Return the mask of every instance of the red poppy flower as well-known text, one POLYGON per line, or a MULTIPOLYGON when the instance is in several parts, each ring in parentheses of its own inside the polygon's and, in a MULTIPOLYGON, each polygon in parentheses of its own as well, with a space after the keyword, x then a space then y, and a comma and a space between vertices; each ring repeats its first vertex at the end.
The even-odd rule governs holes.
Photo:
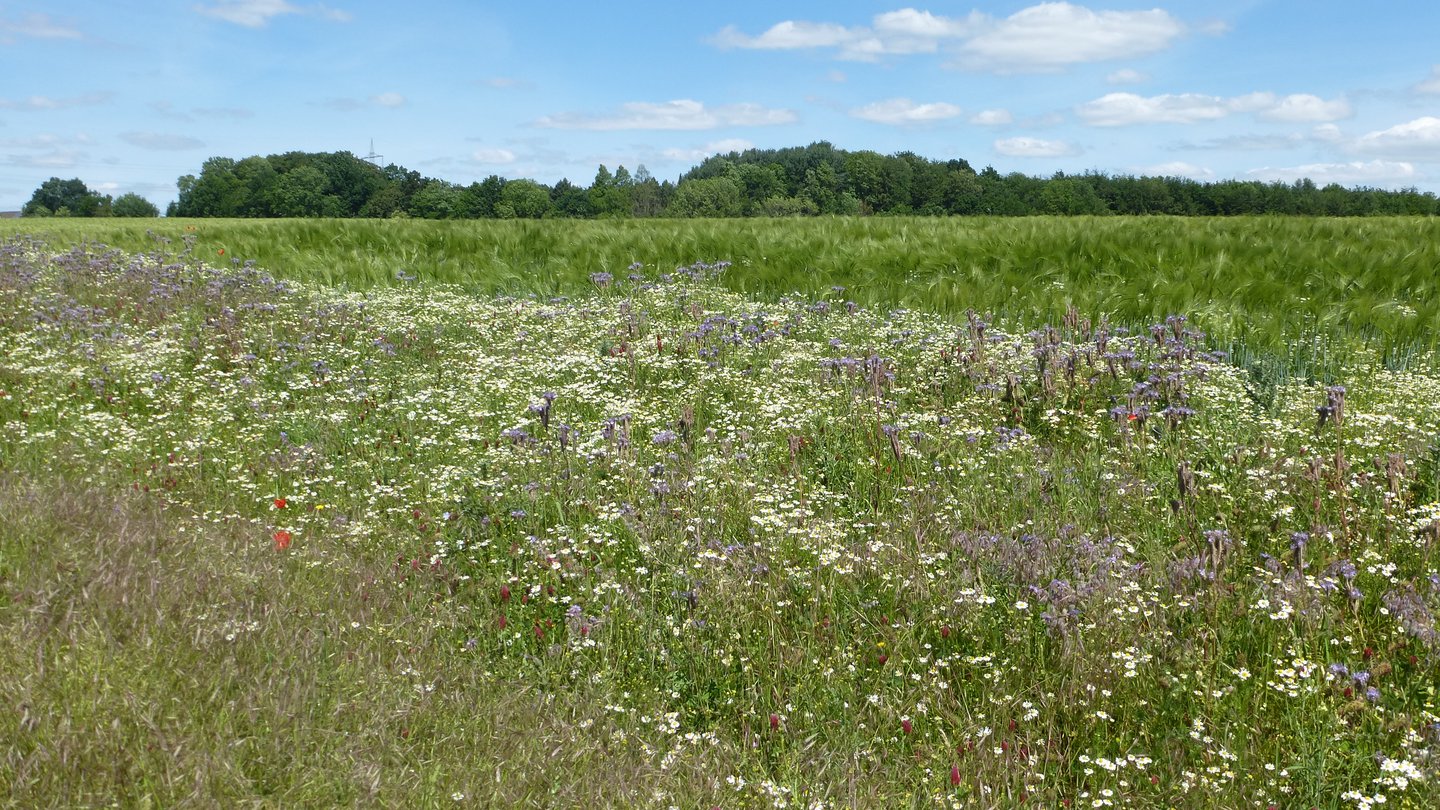
POLYGON ((273 504, 276 509, 283 509, 287 507, 288 503, 287 499, 283 497, 273 499, 273 504))
POLYGON ((284 551, 290 547, 292 539, 292 535, 289 531, 283 530, 278 530, 273 534, 274 547, 276 551, 284 551))

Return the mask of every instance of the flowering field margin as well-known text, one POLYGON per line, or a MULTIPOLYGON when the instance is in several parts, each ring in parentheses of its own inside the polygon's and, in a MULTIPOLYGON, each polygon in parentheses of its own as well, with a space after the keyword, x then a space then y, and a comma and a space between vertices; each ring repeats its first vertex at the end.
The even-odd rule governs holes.
MULTIPOLYGON (((1436 779, 1440 500, 1440 377, 1391 369, 1363 348, 1330 380, 1289 379, 1262 391, 1178 314, 1135 333, 1072 309, 1050 324, 862 308, 840 290, 760 301, 716 284, 727 264, 595 271, 575 298, 484 297, 424 282, 359 292, 273 278, 255 267, 13 239, 0 247, 0 465, 12 479, 121 493, 195 535, 219 537, 281 584, 335 586, 315 571, 370 567, 331 653, 393 645, 411 654, 369 655, 376 678, 434 704, 481 706, 473 723, 495 723, 500 685, 518 685, 506 699, 545 707, 544 735, 559 748, 614 751, 633 774, 615 804, 759 806, 1350 806, 1423 804, 1436 779), (369 592, 384 592, 406 621, 365 606, 369 592)), ((282 651, 292 623, 319 620, 272 609, 225 617, 201 603, 168 606, 219 654, 251 636, 282 651)), ((398 749, 429 744, 431 793, 481 803, 500 788, 407 727, 398 749)), ((213 788, 304 797, 305 785, 276 777, 262 761, 258 777, 213 788)), ((36 752, 22 724, 6 777, 35 780, 36 752)), ((548 770, 546 754, 521 748, 506 766, 534 778, 548 770)), ((75 675, 76 658, 24 673, 31 685, 75 675)), ((450 740, 480 735, 460 711, 440 723, 450 740)), ((363 797, 365 768, 330 788, 363 797)), ((507 802, 544 804, 555 797, 521 792, 507 802)), ((2 603, 16 617, 34 593, 2 603)))

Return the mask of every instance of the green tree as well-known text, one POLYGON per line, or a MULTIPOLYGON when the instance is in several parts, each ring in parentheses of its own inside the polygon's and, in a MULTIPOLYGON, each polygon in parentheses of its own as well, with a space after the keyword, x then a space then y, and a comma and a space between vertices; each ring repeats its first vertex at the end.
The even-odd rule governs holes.
POLYGON ((586 190, 573 184, 567 179, 562 179, 553 186, 551 193, 552 205, 559 216, 570 218, 587 218, 593 215, 589 196, 586 190))
POLYGON ((333 217, 343 215, 343 206, 339 199, 326 194, 329 183, 323 172, 315 166, 305 165, 291 170, 280 176, 270 188, 267 196, 268 208, 273 215, 281 217, 333 217))
POLYGON ((501 218, 540 219, 553 211, 549 189, 536 181, 525 179, 511 180, 505 185, 500 201, 496 207, 496 215, 501 218))
POLYGON ((778 165, 746 163, 735 165, 730 175, 740 186, 744 200, 744 213, 751 214, 759 212, 764 206, 767 200, 787 196, 783 171, 778 165))
POLYGON ((634 184, 631 189, 632 215, 636 217, 652 217, 660 215, 664 208, 665 203, 664 194, 661 184, 655 180, 647 168, 642 164, 637 167, 634 184))
POLYGON ((405 210, 406 200, 403 190, 397 185, 385 185, 374 192, 366 201, 359 211, 358 216, 368 218, 387 218, 405 210))
POLYGON ((616 174, 612 176, 606 166, 600 165, 595 180, 589 190, 590 203, 595 216, 605 218, 628 217, 632 212, 631 190, 632 180, 628 171, 622 165, 618 168, 616 174))
POLYGON ((743 211, 741 190, 738 184, 728 177, 715 177, 697 180, 685 180, 679 184, 668 206, 668 213, 673 216, 684 217, 739 217, 743 211))
POLYGON ((1040 195, 1041 212, 1048 214, 1075 215, 1089 215, 1108 214, 1109 210, 1104 201, 1084 178, 1068 177, 1058 173, 1054 178, 1045 183, 1040 195))
POLYGON ((439 180, 431 180, 414 194, 410 201, 408 212, 411 216, 429 219, 447 219, 455 216, 460 197, 460 189, 454 184, 439 180))
POLYGON ((233 217, 241 215, 249 199, 249 192, 242 180, 235 174, 236 160, 224 157, 213 157, 204 161, 199 177, 187 175, 180 178, 177 184, 180 192, 176 208, 177 215, 185 217, 233 217))
POLYGON ((108 216, 110 212, 110 198, 93 192, 78 178, 67 180, 53 177, 42 183, 22 209, 22 216, 76 216, 83 217, 108 216))
POLYGON ((111 207, 112 215, 116 217, 131 217, 142 218, 159 216, 159 210, 154 204, 134 192, 121 195, 114 200, 111 207))
POLYGON ((280 176, 267 157, 251 156, 234 163, 233 175, 243 188, 243 195, 237 195, 237 205, 235 215, 247 217, 267 217, 276 215, 271 211, 271 200, 280 176))

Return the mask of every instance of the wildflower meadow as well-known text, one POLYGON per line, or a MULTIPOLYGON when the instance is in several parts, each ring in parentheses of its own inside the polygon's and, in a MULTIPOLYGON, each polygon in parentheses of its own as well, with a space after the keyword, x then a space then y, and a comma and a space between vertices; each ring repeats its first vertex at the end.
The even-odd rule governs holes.
POLYGON ((793 294, 745 291, 744 267, 723 260, 583 268, 574 289, 492 295, 401 270, 388 285, 362 287, 285 277, 184 240, 142 251, 13 235, 0 243, 0 706, 0 776, 11 806, 928 807, 1427 808, 1440 789, 1440 376, 1429 349, 1397 355, 1337 331, 1328 338, 1348 348, 1328 365, 1263 376, 1193 311, 1135 321, 1070 306, 1049 318, 991 307, 895 308, 835 286, 793 294))

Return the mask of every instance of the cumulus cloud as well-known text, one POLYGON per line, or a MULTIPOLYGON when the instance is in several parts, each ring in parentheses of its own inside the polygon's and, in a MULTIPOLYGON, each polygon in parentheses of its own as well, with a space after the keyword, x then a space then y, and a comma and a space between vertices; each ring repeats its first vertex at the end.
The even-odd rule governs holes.
POLYGON ((870 104, 849 111, 852 117, 873 122, 891 125, 911 125, 928 123, 958 117, 962 111, 958 106, 944 102, 917 104, 907 98, 895 98, 870 104))
POLYGON ((263 28, 275 17, 286 15, 305 15, 338 22, 346 22, 353 18, 348 13, 319 4, 297 6, 283 0, 217 0, 210 4, 198 4, 192 8, 200 14, 245 27, 254 28, 263 28))
POLYGON ((733 126, 762 126, 795 123, 799 118, 792 110, 770 108, 751 103, 732 104, 708 108, 700 101, 681 99, 664 102, 631 102, 622 104, 619 110, 598 114, 569 112, 541 117, 534 122, 535 126, 543 128, 605 131, 626 130, 702 130, 733 126))
POLYGON ((1162 9, 1136 11, 1095 11, 1065 2, 1046 2, 1024 9, 1003 20, 991 22, 982 33, 967 40, 961 47, 960 65, 1002 72, 1028 72, 1057 70, 1069 65, 1149 55, 1166 49, 1185 32, 1185 25, 1162 9))
POLYGON ((65 39, 74 40, 83 38, 80 31, 68 25, 54 21, 48 15, 40 13, 30 13, 18 18, 0 18, 0 41, 7 44, 15 42, 20 38, 47 39, 65 39))
POLYGON ((1305 164, 1291 167, 1266 167, 1248 171, 1245 175, 1260 180, 1290 182, 1307 178, 1319 185, 1335 183, 1342 185, 1395 185, 1412 181, 1419 175, 1415 166, 1408 162, 1396 162, 1380 160, 1362 162, 1305 164))
POLYGON ((199 148, 204 146, 204 142, 191 137, 173 134, 131 131, 120 134, 120 138, 128 144, 141 148, 160 151, 178 151, 199 148))
POLYGON ((1013 122, 1013 116, 1008 110, 1002 109, 988 109, 977 112, 969 118, 970 123, 978 125, 991 126, 1007 125, 1013 122))
POLYGON ((1286 122, 1330 122, 1350 117, 1354 113, 1345 99, 1325 100, 1311 94, 1293 94, 1279 99, 1271 106, 1257 113, 1263 120, 1286 122))
POLYGON ((1362 135, 1353 144, 1355 150, 1363 153, 1416 160, 1440 160, 1440 117, 1426 116, 1412 121, 1362 135))
POLYGON ((513 151, 504 148, 490 147, 481 147, 474 150, 471 156, 474 161, 486 164, 510 164, 516 162, 517 156, 513 151))
POLYGON ((1417 84, 1412 88, 1414 92, 1421 94, 1440 94, 1440 65, 1435 65, 1432 69, 1430 76, 1417 84))
POLYGON ((879 14, 873 18, 873 28, 879 34, 930 39, 958 38, 968 35, 984 22, 985 16, 976 12, 963 20, 935 15, 927 11, 918 11, 912 7, 879 14))
POLYGON ((754 148, 754 143, 744 139, 721 139, 695 148, 671 148, 661 151, 664 158, 679 162, 698 162, 716 154, 727 154, 731 152, 741 152, 754 148))
POLYGON ((1147 123, 1191 123, 1222 118, 1230 114, 1232 108, 1220 97, 1197 94, 1166 94, 1150 97, 1144 97, 1131 93, 1116 92, 1078 106, 1076 112, 1082 121, 1093 126, 1119 126, 1147 123))
POLYGON ((1280 96, 1265 91, 1230 98, 1196 93, 1164 94, 1147 97, 1125 92, 1114 92, 1076 107, 1076 112, 1082 121, 1093 126, 1123 126, 1139 124, 1168 123, 1188 124, 1221 119, 1235 113, 1253 113, 1263 120, 1282 122, 1326 122, 1348 117, 1353 112, 1345 99, 1327 100, 1308 94, 1280 96))
POLYGON ((996 152, 1002 155, 1014 157, 1055 157, 1075 154, 1078 150, 1066 142, 1057 140, 1047 140, 1030 137, 1021 136, 1006 139, 996 140, 993 145, 996 152))
POLYGON ((868 25, 848 26, 840 23, 793 20, 781 21, 758 35, 749 35, 730 25, 710 39, 717 47, 764 50, 832 49, 840 60, 875 61, 885 56, 936 53, 943 46, 957 54, 956 66, 1003 73, 1053 71, 1073 64, 1146 55, 1163 50, 1187 30, 1181 22, 1163 10, 1098 12, 1066 2, 1043 2, 1001 19, 977 11, 963 17, 948 17, 908 7, 875 15, 868 25))

